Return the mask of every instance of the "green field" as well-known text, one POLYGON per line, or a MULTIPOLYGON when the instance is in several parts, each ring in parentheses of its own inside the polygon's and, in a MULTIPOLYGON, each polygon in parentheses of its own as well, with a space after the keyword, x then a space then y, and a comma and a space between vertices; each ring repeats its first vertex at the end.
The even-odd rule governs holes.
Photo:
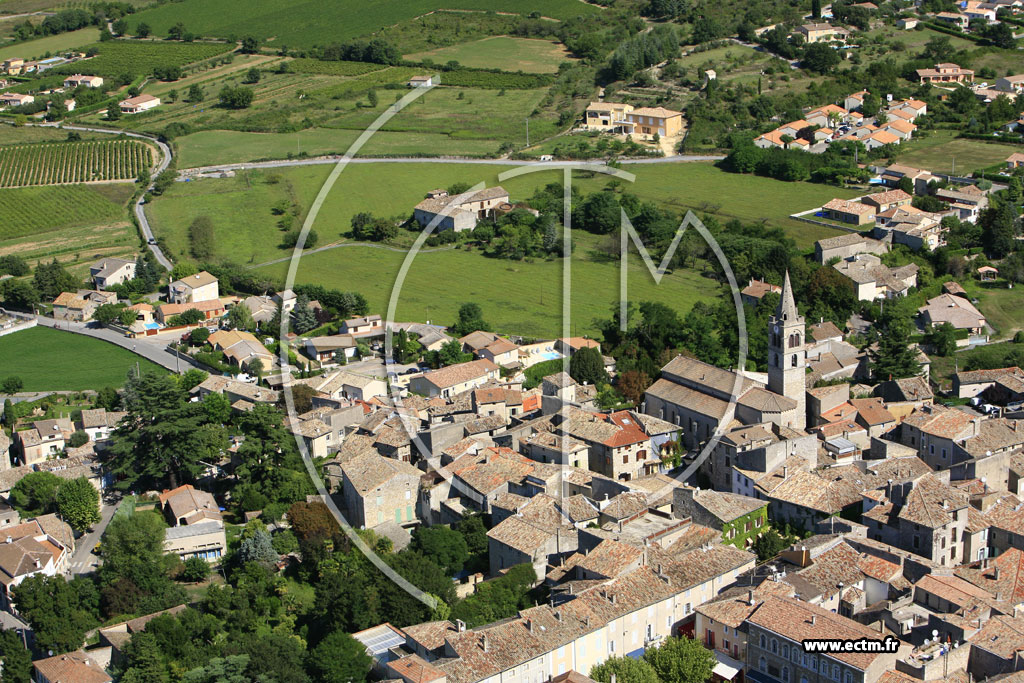
MULTIPOLYGON (((67 140, 68 131, 53 127, 0 125, 0 145, 25 144, 39 142, 62 142, 67 140)), ((84 131, 76 131, 83 140, 98 139, 109 139, 109 135, 84 131)))
POLYGON ((560 63, 571 60, 571 55, 560 43, 553 41, 519 38, 504 36, 495 36, 468 43, 405 55, 406 59, 421 61, 425 59, 429 59, 439 64, 454 60, 465 66, 477 68, 494 68, 509 71, 521 71, 535 73, 556 73, 560 63))
POLYGON ((0 147, 0 187, 17 187, 35 185, 62 184, 117 180, 134 180, 144 170, 148 169, 152 161, 152 152, 149 145, 133 140, 108 139, 99 141, 65 142, 0 147))
POLYGON ((562 19, 599 11, 598 7, 576 0, 452 0, 440 4, 437 0, 376 0, 371 11, 360 0, 336 0, 326 3, 309 0, 221 0, 215 3, 204 0, 183 0, 183 2, 169 3, 131 15, 129 23, 133 31, 140 21, 148 23, 156 35, 164 35, 171 26, 182 20, 188 30, 200 35, 221 37, 253 35, 262 40, 291 47, 307 47, 347 41, 441 8, 507 12, 525 14, 536 11, 545 16, 562 19))
POLYGON ((99 29, 92 27, 50 36, 0 48, 0 60, 15 58, 31 59, 40 58, 49 53, 56 53, 86 46, 98 40, 99 36, 99 29))
POLYGON ((67 228, 123 220, 125 216, 124 204, 134 190, 134 184, 118 184, 98 185, 66 185, 51 187, 31 187, 0 190, 0 213, 5 217, 0 223, 0 239, 15 238, 67 228))
POLYGON ((124 384, 128 371, 138 365, 143 372, 167 373, 165 369, 127 350, 105 341, 73 333, 41 327, 31 329, 0 337, 0 357, 6 360, 1 376, 17 375, 24 381, 24 391, 68 390, 100 389, 106 386, 120 387, 124 384))
MULTIPOLYGON (((399 296, 395 320, 428 320, 446 325, 455 320, 459 306, 469 300, 481 304, 486 319, 499 330, 529 336, 550 337, 562 334, 562 260, 520 262, 492 259, 460 249, 420 253, 412 263, 399 296)), ((360 245, 330 250, 302 257, 296 281, 358 291, 368 298, 371 311, 385 313, 405 254, 360 245)), ((595 318, 607 318, 618 299, 619 265, 591 255, 600 238, 578 231, 572 266, 571 334, 595 334, 595 318)), ((717 284, 692 270, 682 269, 664 277, 660 285, 656 285, 637 256, 630 259, 628 297, 634 301, 650 300, 665 303, 684 314, 696 301, 717 298, 719 290, 717 284)), ((261 271, 283 278, 287 263, 262 268, 261 271)))
POLYGON ((137 76, 149 74, 158 66, 181 66, 213 57, 234 49, 233 45, 218 43, 191 43, 173 42, 113 40, 87 46, 98 50, 99 54, 90 59, 59 67, 55 71, 59 73, 79 73, 102 76, 106 78, 115 78, 127 73, 137 76))
POLYGON ((1021 150, 1020 146, 1001 143, 992 143, 979 140, 963 139, 956 138, 956 131, 939 130, 931 132, 927 138, 913 140, 909 145, 903 145, 907 151, 901 151, 895 159, 901 164, 941 173, 950 173, 955 164, 955 170, 957 175, 967 175, 976 170, 1002 162, 1010 155, 1021 150))

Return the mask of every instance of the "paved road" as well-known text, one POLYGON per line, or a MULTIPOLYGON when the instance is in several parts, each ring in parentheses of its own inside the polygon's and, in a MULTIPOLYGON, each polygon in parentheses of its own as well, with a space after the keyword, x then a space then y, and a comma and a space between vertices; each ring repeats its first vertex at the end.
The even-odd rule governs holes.
MULTIPOLYGON (((61 129, 92 132, 104 134, 121 135, 142 139, 157 145, 161 152, 161 158, 151 172, 151 177, 155 179, 159 174, 168 168, 173 156, 173 152, 167 144, 152 136, 124 130, 61 124, 55 121, 54 123, 36 124, 45 127, 60 127, 61 129)), ((158 263, 170 271, 174 264, 169 259, 155 242, 155 238, 144 211, 144 193, 136 202, 134 209, 143 237, 158 263)), ((152 190, 152 183, 146 190, 152 190)))
POLYGON ((73 576, 92 572, 99 563, 99 557, 93 554, 93 550, 99 542, 106 528, 112 519, 121 501, 118 499, 110 504, 104 504, 101 508, 101 520, 92 530, 76 541, 76 549, 70 561, 70 571, 73 576))
POLYGON ((189 369, 191 365, 184 361, 180 361, 166 349, 167 340, 154 341, 143 339, 135 339, 129 338, 116 331, 102 327, 93 327, 74 322, 59 321, 43 316, 36 316, 39 324, 48 327, 72 332, 100 339, 117 345, 174 372, 181 370, 189 369))
MULTIPOLYGON (((508 166, 531 165, 541 165, 555 168, 575 165, 587 162, 575 161, 553 161, 547 162, 504 159, 475 159, 442 157, 384 158, 361 157, 351 159, 348 164, 374 164, 385 163, 408 164, 422 163, 437 164, 463 164, 508 166)), ((188 175, 218 171, 287 167, 313 165, 335 164, 341 159, 340 155, 314 158, 214 165, 182 169, 180 173, 188 175)), ((652 164, 709 161, 722 160, 725 156, 715 155, 675 155, 677 156, 624 160, 618 162, 624 165, 652 164)))

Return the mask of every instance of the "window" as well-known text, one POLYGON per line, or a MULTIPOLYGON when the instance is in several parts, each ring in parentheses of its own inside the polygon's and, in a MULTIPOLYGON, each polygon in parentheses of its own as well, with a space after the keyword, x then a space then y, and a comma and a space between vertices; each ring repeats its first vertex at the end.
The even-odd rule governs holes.
POLYGON ((796 368, 798 365, 798 360, 797 355, 793 355, 791 358, 791 367, 796 368))
POLYGON ((840 669, 838 665, 833 665, 832 670, 832 678, 837 681, 839 681, 841 676, 840 669))
POLYGON ((767 640, 764 634, 760 634, 759 644, 761 649, 766 649, 767 647, 767 640))
POLYGON ((920 548, 920 538, 919 536, 915 534, 912 541, 913 548, 918 549, 920 548))
POLYGON ((790 655, 790 650, 789 645, 784 643, 782 647, 782 657, 786 659, 788 659, 790 655))
POLYGON ((628 453, 622 456, 622 464, 628 464, 629 460, 629 458, 628 453))
POLYGON ((771 641, 771 652, 774 654, 778 654, 778 642, 774 637, 771 641))
POLYGON ((610 655, 615 653, 615 644, 614 640, 609 640, 608 647, 610 655))
POLYGON ((788 666, 784 666, 782 669, 782 680, 786 683, 788 683, 790 679, 790 672, 788 666))
POLYGON ((846 671, 844 675, 844 683, 853 683, 853 677, 851 672, 850 671, 846 671))
POLYGON ((759 658, 758 667, 760 671, 765 672, 767 668, 766 660, 763 656, 759 658))

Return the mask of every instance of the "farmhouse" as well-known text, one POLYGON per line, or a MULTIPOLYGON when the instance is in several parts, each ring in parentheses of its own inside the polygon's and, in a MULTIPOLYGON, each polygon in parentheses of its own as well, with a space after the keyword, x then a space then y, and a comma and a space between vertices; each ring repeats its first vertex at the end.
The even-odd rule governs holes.
MULTIPOLYGON (((924 323, 929 326, 938 326, 948 322, 955 328, 959 330, 967 330, 969 334, 976 338, 983 337, 986 341, 988 336, 985 332, 987 324, 986 319, 971 302, 962 297, 948 294, 942 294, 928 301, 927 304, 918 310, 924 323)), ((969 340, 958 340, 958 345, 966 345, 969 340)))
POLYGON ((151 95, 145 94, 130 98, 119 102, 119 106, 123 114, 137 114, 159 106, 160 99, 151 95))
POLYGON ((79 322, 87 322, 92 319, 94 312, 100 305, 117 303, 117 294, 113 292, 86 290, 79 290, 75 293, 63 292, 53 301, 53 317, 58 320, 67 320, 79 322))
POLYGON ((103 78, 98 76, 90 75, 75 74, 64 79, 64 88, 75 88, 82 86, 93 88, 97 88, 102 86, 104 82, 103 78))
POLYGON ((97 289, 103 289, 123 283, 134 278, 136 270, 136 261, 110 257, 99 260, 90 266, 90 275, 97 289))
POLYGON ((803 25, 797 28, 796 32, 804 37, 806 43, 826 42, 836 40, 845 41, 849 35, 849 31, 840 27, 834 27, 827 23, 814 23, 803 25))
POLYGON ((840 222, 858 226, 867 225, 874 222, 875 208, 864 203, 835 198, 826 203, 822 208, 828 218, 840 222))
POLYGON ((855 255, 864 253, 883 254, 888 252, 888 246, 883 242, 866 237, 858 233, 849 233, 838 236, 820 240, 815 243, 815 260, 822 266, 834 258, 846 259, 855 255))
POLYGON ((414 218, 420 226, 425 227, 437 220, 435 231, 453 230, 457 232, 474 229, 480 219, 494 217, 494 209, 509 202, 509 193, 500 186, 486 188, 464 198, 452 197, 444 190, 434 190, 428 193, 427 197, 414 207, 414 218))
POLYGON ((16 93, 4 93, 0 95, 0 105, 13 106, 21 106, 34 102, 34 97, 31 95, 16 93))

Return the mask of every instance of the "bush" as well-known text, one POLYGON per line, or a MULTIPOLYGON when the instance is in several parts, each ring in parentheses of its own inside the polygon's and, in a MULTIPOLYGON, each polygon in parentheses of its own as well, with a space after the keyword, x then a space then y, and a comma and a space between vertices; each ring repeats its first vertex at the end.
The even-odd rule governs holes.
POLYGON ((211 570, 209 564, 204 560, 196 556, 185 561, 183 570, 181 575, 184 580, 191 582, 200 582, 206 579, 209 575, 211 570))

